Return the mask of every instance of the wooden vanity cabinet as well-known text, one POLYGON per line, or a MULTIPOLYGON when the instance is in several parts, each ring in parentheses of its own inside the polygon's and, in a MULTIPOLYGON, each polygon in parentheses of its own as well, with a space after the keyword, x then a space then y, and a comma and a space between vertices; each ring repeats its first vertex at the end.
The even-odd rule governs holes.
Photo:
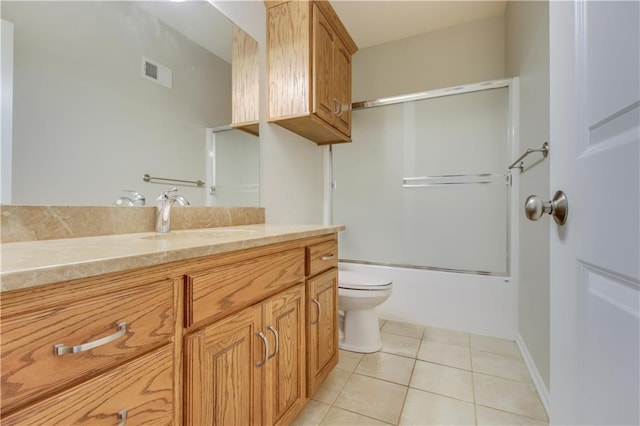
POLYGON ((239 259, 230 264, 209 269, 187 276, 187 305, 195 311, 186 315, 187 323, 204 324, 213 319, 213 323, 185 335, 185 381, 186 425, 273 424, 288 424, 294 419, 306 401, 306 361, 304 263, 304 247, 298 247, 257 257, 251 256, 243 260, 239 259), (229 316, 228 311, 239 311, 229 316))
POLYGON ((151 273, 145 277, 138 274, 99 277, 80 282, 2 293, 2 338, 0 349, 2 368, 2 424, 68 424, 84 422, 95 424, 117 424, 124 416, 132 423, 156 422, 169 423, 174 422, 174 340, 176 319, 174 283, 172 279, 154 279, 151 273))
POLYGON ((339 334, 338 327, 338 276, 337 265, 338 261, 337 242, 334 238, 307 247, 307 305, 307 396, 311 396, 324 381, 333 368, 337 365, 339 352, 338 343, 339 334))
POLYGON ((277 1, 267 1, 267 57, 268 79, 268 120, 288 129, 321 145, 351 141, 351 57, 357 51, 357 47, 328 1, 305 0, 277 1))
POLYGON ((2 363, 1 422, 5 424, 118 424, 255 425, 290 424, 337 362, 337 249, 336 234, 327 236, 313 237, 73 281, 2 293, 0 359, 2 363))

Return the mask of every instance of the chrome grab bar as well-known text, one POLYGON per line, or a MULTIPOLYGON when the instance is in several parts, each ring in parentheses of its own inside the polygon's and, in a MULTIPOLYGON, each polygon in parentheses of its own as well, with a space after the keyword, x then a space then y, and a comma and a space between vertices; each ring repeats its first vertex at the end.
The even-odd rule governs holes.
POLYGON ((58 344, 54 345, 54 356, 62 356, 69 353, 77 353, 87 351, 99 347, 116 340, 127 334, 127 323, 123 322, 118 324, 116 332, 108 336, 103 337, 94 341, 83 344, 71 346, 68 346, 64 344, 58 344))
POLYGON ((198 187, 204 187, 205 184, 206 183, 200 180, 194 181, 174 179, 168 178, 154 177, 144 173, 143 177, 143 181, 146 182, 158 181, 175 183, 179 185, 182 184, 189 184, 194 185, 198 187))
POLYGON ((541 152, 544 158, 548 157, 549 149, 549 143, 545 142, 540 149, 533 149, 529 148, 516 160, 507 168, 510 170, 514 168, 519 168, 522 173, 524 169, 524 164, 522 160, 529 155, 536 152, 541 152))

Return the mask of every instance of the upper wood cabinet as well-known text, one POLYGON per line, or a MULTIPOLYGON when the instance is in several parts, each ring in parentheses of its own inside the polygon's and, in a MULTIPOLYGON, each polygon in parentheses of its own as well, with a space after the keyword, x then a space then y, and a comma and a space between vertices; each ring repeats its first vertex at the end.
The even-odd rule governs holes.
POLYGON ((268 120, 284 127, 321 145, 351 141, 351 56, 357 51, 357 47, 328 1, 303 0, 295 1, 267 1, 268 120))
POLYGON ((231 126, 248 132, 255 135, 259 135, 259 77, 258 44, 253 38, 236 25, 232 24, 232 122, 231 126))

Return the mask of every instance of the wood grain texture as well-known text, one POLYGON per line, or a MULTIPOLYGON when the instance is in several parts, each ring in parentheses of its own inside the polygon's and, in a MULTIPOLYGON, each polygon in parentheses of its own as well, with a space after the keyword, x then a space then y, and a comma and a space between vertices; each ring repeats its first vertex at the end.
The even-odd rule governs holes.
POLYGON ((303 1, 267 2, 267 33, 268 91, 269 113, 267 119, 319 144, 350 142, 351 128, 351 55, 357 48, 328 1, 303 1))
POLYGON ((42 397, 107 369, 170 341, 174 333, 175 314, 174 309, 173 280, 165 280, 135 288, 101 295, 79 302, 75 293, 40 300, 40 309, 24 314, 3 310, 0 356, 2 363, 2 413, 12 410, 17 406, 42 397), (121 322, 127 322, 127 334, 115 341, 85 352, 54 356, 54 344, 79 345, 113 334, 121 322))
POLYGON ((264 298, 296 283, 304 282, 304 249, 298 248, 263 256, 193 274, 187 276, 186 299, 188 312, 187 316, 190 326, 205 321, 209 322, 222 317, 259 301, 264 298))
POLYGON ((333 68, 334 33, 329 22, 319 10, 315 4, 313 7, 312 56, 313 84, 313 98, 312 107, 315 114, 329 124, 334 125, 335 116, 334 111, 335 107, 334 102, 333 80, 334 75, 333 68))
POLYGON ((127 424, 172 424, 174 403, 173 398, 173 350, 170 344, 162 348, 125 364, 78 386, 2 418, 2 425, 67 425, 76 424, 113 426, 118 423, 117 412, 127 409, 127 424))
POLYGON ((324 381, 331 370, 337 365, 338 359, 338 278, 337 267, 307 280, 307 352, 308 356, 307 371, 307 396, 311 396, 324 381), (316 304, 311 302, 314 297, 322 306, 319 313, 316 304), (316 324, 311 323, 317 320, 316 324))
POLYGON ((268 98, 268 119, 310 112, 310 4, 306 1, 291 1, 269 6, 266 11, 267 17, 267 40, 268 98))
POLYGON ((275 349, 275 336, 268 326, 272 326, 278 334, 279 340, 278 350, 272 358, 266 363, 266 402, 264 424, 288 424, 292 422, 306 401, 306 364, 305 305, 305 286, 301 284, 272 297, 264 302, 263 306, 265 319, 264 324, 265 333, 271 338, 270 347, 275 349))
POLYGON ((343 42, 337 37, 334 43, 332 77, 333 91, 335 98, 340 105, 340 109, 339 113, 335 115, 333 124, 336 128, 347 136, 351 136, 351 80, 352 76, 351 69, 351 56, 348 52, 343 42))
POLYGON ((323 242, 307 246, 306 249, 306 276, 314 276, 324 271, 337 266, 339 257, 338 250, 338 244, 336 239, 331 239, 323 242), (328 259, 322 259, 326 257, 331 257, 328 259))
POLYGON ((243 129, 257 135, 257 124, 259 120, 259 77, 258 44, 255 40, 240 28, 232 23, 232 126, 243 129))
POLYGON ((262 387, 264 368, 256 366, 256 362, 264 357, 264 348, 261 340, 257 335, 262 319, 262 312, 259 306, 249 308, 185 337, 185 405, 185 424, 194 426, 205 425, 246 425, 261 424, 262 414, 262 387))

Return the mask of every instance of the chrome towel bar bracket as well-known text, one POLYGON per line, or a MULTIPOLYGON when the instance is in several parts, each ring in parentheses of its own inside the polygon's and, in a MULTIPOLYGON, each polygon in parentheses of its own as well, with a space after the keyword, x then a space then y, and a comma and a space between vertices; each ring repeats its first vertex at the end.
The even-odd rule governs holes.
POLYGON ((548 157, 549 149, 549 143, 545 142, 540 149, 533 149, 529 148, 516 160, 507 168, 510 170, 514 168, 519 168, 522 173, 524 169, 524 163, 522 160, 529 155, 536 152, 541 152, 544 158, 548 157))

